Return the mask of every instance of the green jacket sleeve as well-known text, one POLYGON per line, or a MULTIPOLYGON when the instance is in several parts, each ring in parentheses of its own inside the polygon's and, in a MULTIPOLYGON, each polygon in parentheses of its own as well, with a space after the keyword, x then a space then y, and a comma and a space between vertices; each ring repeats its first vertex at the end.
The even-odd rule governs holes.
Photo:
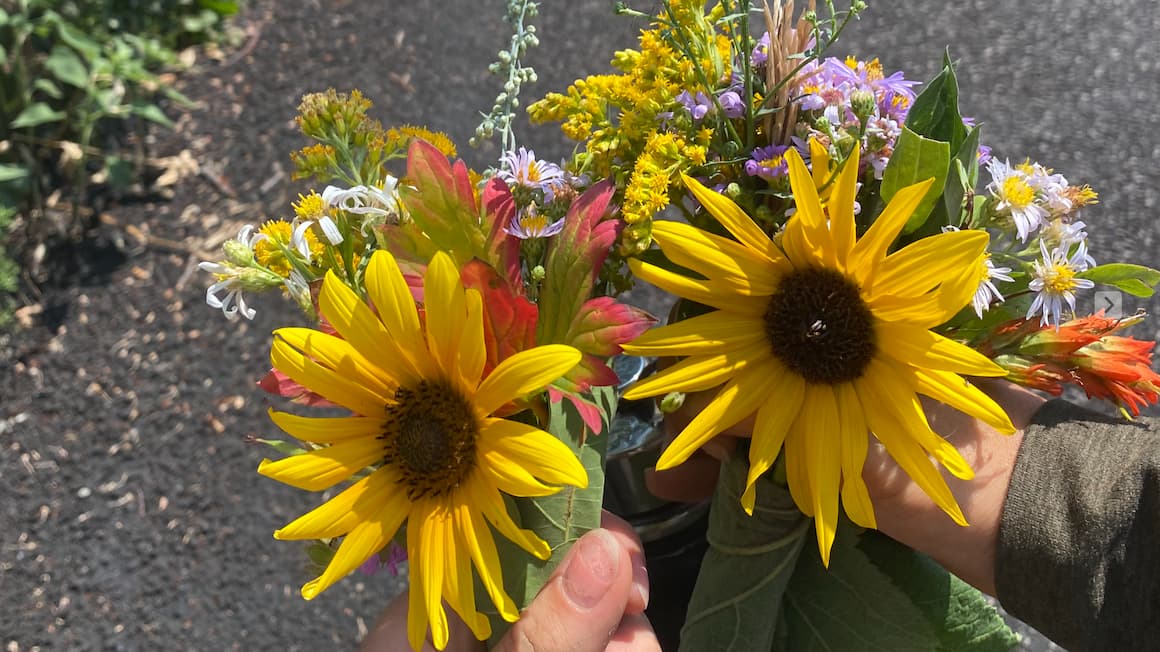
POLYGON ((1160 649, 1160 420, 1145 417, 1133 422, 1106 416, 1058 399, 1042 406, 1026 430, 1011 481, 1001 521, 996 560, 997 595, 1004 608, 1070 651, 1160 649))

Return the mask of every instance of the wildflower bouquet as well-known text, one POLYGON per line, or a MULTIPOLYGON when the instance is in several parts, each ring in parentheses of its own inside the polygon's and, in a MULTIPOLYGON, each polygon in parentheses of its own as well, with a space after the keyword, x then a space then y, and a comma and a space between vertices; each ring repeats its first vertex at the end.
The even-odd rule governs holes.
POLYGON ((962 480, 973 477, 971 466, 929 424, 918 395, 941 402, 1006 433, 1015 430, 1003 409, 970 382, 970 377, 1001 377, 1058 394, 1069 382, 1132 413, 1160 398, 1160 377, 1151 368, 1153 344, 1112 334, 1143 318, 1103 314, 1074 318, 1078 298, 1094 287, 1148 297, 1160 281, 1157 270, 1121 263, 1097 265, 1090 254, 1080 210, 1096 201, 1096 193, 1035 162, 1012 163, 993 157, 974 121, 959 114, 955 70, 948 57, 940 74, 921 87, 898 72, 887 74, 877 59, 827 57, 828 48, 866 5, 857 0, 841 11, 829 2, 794 13, 794 2, 667 0, 641 35, 639 49, 615 53, 615 74, 588 77, 531 105, 532 120, 557 123, 580 144, 570 171, 614 179, 626 226, 618 246, 634 276, 681 298, 671 321, 624 346, 627 353, 675 359, 676 363, 628 388, 625 399, 665 396, 662 405, 680 405, 684 393, 708 391, 714 395, 677 435, 657 461, 657 469, 673 468, 723 431, 747 421, 753 437, 724 468, 712 507, 708 552, 682 635, 682 649, 1007 649, 1014 637, 974 590, 898 544, 871 533, 877 522, 862 472, 871 436, 953 521, 969 525, 937 466, 962 480), (802 545, 808 529, 815 533, 816 549, 802 545))
POLYGON ((1079 214, 1097 195, 1039 164, 993 159, 975 122, 960 115, 953 64, 922 86, 872 60, 830 58, 828 50, 865 4, 795 11, 793 2, 663 0, 635 49, 614 54, 615 74, 592 76, 530 105, 533 121, 558 123, 579 147, 563 166, 545 162, 513 141, 511 115, 520 82, 535 78, 518 60, 535 38, 525 24, 536 4, 511 0, 516 39, 493 69, 509 79, 478 136, 501 130, 505 152, 493 170, 469 171, 446 136, 417 127, 386 128, 366 114, 371 104, 357 92, 311 94, 299 106, 298 126, 315 143, 294 154, 297 175, 323 188, 300 196, 291 218, 245 227, 205 269, 214 276, 206 301, 232 319, 254 316, 245 294, 279 289, 300 307, 310 326, 276 329, 262 388, 303 408, 269 415, 295 442, 262 439, 282 456, 261 462, 259 473, 303 489, 328 493, 324 503, 274 533, 278 539, 307 540, 319 574, 301 590, 310 600, 356 568, 409 562, 409 641, 447 645, 449 605, 481 640, 496 637, 529 601, 572 540, 599 523, 606 434, 616 409, 618 378, 608 361, 619 352, 674 361, 626 389, 624 399, 659 397, 668 410, 693 391, 713 394, 657 459, 657 469, 673 468, 724 431, 748 420, 753 435, 723 467, 710 518, 711 542, 681 637, 684 649, 1007 649, 1016 639, 981 595, 925 558, 873 532, 877 520, 861 470, 874 441, 957 523, 968 525, 939 470, 970 479, 971 467, 927 422, 919 394, 1011 433, 1010 418, 969 378, 1001 377, 1058 394, 1069 383, 1133 412, 1159 398, 1160 378, 1151 368, 1151 344, 1116 334, 1143 316, 1075 315, 1078 298, 1097 285, 1149 297, 1160 272, 1126 263, 1095 264, 1079 214), (666 326, 616 298, 637 280, 650 283, 680 299, 666 326))

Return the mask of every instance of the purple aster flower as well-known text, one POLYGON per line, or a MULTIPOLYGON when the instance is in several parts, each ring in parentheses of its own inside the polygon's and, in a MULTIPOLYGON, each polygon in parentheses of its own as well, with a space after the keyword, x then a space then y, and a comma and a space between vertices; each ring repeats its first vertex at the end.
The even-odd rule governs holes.
POLYGON ((675 99, 683 105, 690 113, 695 121, 699 121, 705 117, 713 107, 712 103, 703 91, 698 91, 695 97, 687 91, 682 91, 675 99))
POLYGON ((723 110, 724 115, 729 118, 739 118, 745 114, 745 105, 737 91, 729 90, 718 96, 718 100, 723 110))
POLYGON ((992 159, 992 148, 989 146, 980 144, 978 151, 978 164, 981 166, 987 166, 992 159))
POLYGON ((764 32, 753 49, 750 56, 750 62, 752 66, 757 67, 764 66, 768 59, 768 51, 770 44, 770 37, 768 32, 764 32))
POLYGON ((507 234, 521 239, 546 238, 556 235, 563 229, 565 218, 561 218, 554 222, 548 223, 547 218, 539 212, 536 206, 532 204, 521 210, 514 220, 504 229, 507 234))
POLYGON ((753 151, 750 160, 745 162, 744 169, 749 176, 757 176, 769 181, 785 177, 788 173, 788 165, 784 158, 784 154, 790 147, 779 145, 773 145, 765 147, 758 148, 753 151))
POLYGON ((396 544, 393 541, 388 543, 385 549, 378 554, 373 555, 365 562, 360 566, 359 570, 363 575, 370 576, 385 568, 394 576, 397 577, 399 572, 398 565, 407 560, 407 554, 406 549, 396 544))

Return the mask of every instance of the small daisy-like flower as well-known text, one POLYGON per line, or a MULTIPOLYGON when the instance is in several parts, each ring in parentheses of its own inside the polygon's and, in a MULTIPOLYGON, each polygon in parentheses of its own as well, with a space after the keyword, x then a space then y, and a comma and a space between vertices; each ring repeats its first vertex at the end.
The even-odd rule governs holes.
POLYGON ((522 186, 530 189, 545 190, 553 185, 564 181, 564 171, 554 163, 537 159, 533 150, 520 147, 518 151, 505 152, 500 160, 500 167, 496 175, 510 186, 522 186))
POLYGON ((288 278, 294 267, 287 255, 287 249, 296 249, 308 263, 322 253, 324 246, 313 232, 304 230, 298 237, 301 242, 295 242, 295 232, 291 224, 283 220, 271 220, 264 223, 255 237, 253 247, 255 261, 283 278, 288 278))
MULTIPOLYGON (((1070 246, 1086 240, 1087 234, 1085 230, 1086 224, 1082 221, 1067 222, 1063 219, 1057 218, 1043 227, 1039 237, 1053 247, 1061 246, 1070 249, 1070 246)), ((1094 266, 1094 261, 1089 265, 1094 266)))
POLYGON ((746 173, 750 176, 757 176, 768 181, 787 178, 788 174, 788 165, 784 156, 789 146, 772 145, 766 147, 758 148, 753 151, 750 160, 746 161, 744 167, 746 173))
POLYGON ((540 213, 533 203, 521 211, 504 230, 508 234, 523 240, 550 237, 556 235, 563 229, 565 218, 562 217, 554 222, 549 223, 547 217, 540 213))
POLYGON ((265 237, 259 232, 255 232, 253 225, 246 225, 239 231, 239 235, 223 244, 224 262, 203 261, 198 264, 199 268, 214 275, 218 280, 207 288, 206 302, 210 307, 221 310, 228 320, 235 321, 239 314, 248 319, 253 319, 257 311, 247 305, 242 291, 253 288, 246 287, 249 280, 244 277, 251 268, 255 258, 254 247, 265 237))
POLYGON ((984 313, 993 302, 1003 302, 1004 298, 995 285, 993 281, 1013 282, 1013 278, 1008 274, 1012 271, 1010 267, 995 267, 989 254, 982 260, 985 268, 985 277, 980 283, 972 299, 972 305, 978 317, 982 318, 984 313))
POLYGON ((338 209, 353 214, 380 217, 398 216, 400 208, 397 188, 399 180, 388 174, 381 187, 359 185, 346 190, 333 186, 328 186, 324 191, 322 196, 328 208, 338 209))
POLYGON ((1042 259, 1033 263, 1033 278, 1027 286, 1037 294, 1025 318, 1030 319, 1037 314, 1041 315, 1041 325, 1053 324, 1057 326, 1061 323, 1063 306, 1065 302, 1074 316, 1075 308, 1075 290, 1095 287, 1093 281, 1077 277, 1077 274, 1088 269, 1094 262, 1087 252, 1086 241, 1079 242, 1074 252, 1068 257, 1069 246, 1059 246, 1049 251, 1045 242, 1040 239, 1042 259))
POLYGON ((1030 234, 1040 227, 1049 216, 1049 211, 1038 202, 1039 195, 1035 181, 1024 171, 1012 166, 1006 161, 991 160, 987 166, 993 180, 986 188, 997 200, 995 207, 996 213, 1010 218, 1014 224, 1020 241, 1026 242, 1030 234))

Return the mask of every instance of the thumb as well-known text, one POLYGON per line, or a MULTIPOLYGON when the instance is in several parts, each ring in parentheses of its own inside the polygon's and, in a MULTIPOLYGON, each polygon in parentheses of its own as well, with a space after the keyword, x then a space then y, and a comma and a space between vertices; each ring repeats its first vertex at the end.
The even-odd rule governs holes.
POLYGON ((633 581, 632 567, 628 552, 609 530, 597 529, 584 534, 572 547, 551 578, 498 645, 494 652, 603 652, 623 617, 633 581))

